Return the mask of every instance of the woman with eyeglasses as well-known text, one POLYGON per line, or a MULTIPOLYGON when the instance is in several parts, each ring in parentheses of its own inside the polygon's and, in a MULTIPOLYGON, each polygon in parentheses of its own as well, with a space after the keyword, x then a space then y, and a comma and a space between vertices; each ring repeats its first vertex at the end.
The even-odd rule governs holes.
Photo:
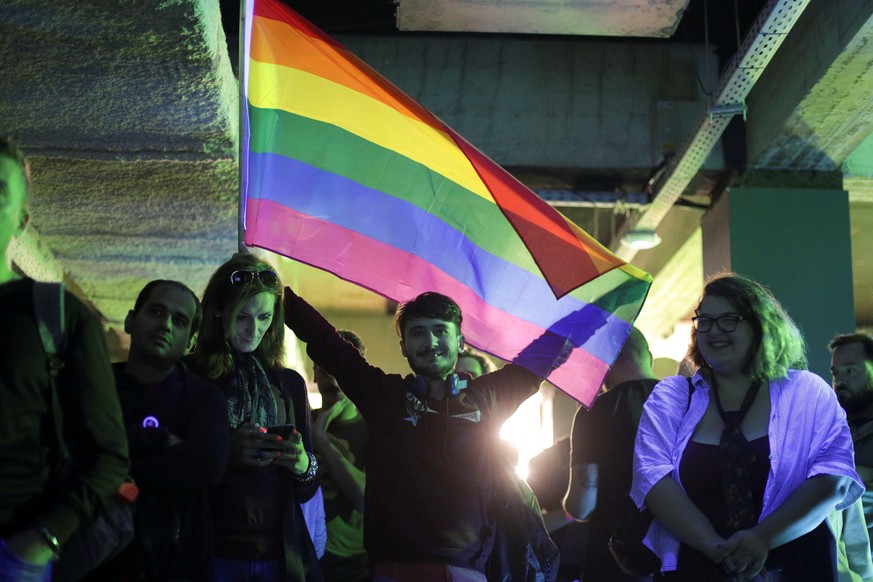
POLYGON ((214 581, 284 581, 321 580, 318 560, 298 505, 313 496, 318 488, 317 467, 310 440, 310 412, 304 380, 299 374, 282 366, 284 350, 284 320, 281 281, 271 266, 254 255, 236 254, 214 272, 203 294, 203 320, 192 359, 194 369, 217 384, 226 396, 231 438, 228 466, 222 481, 210 492, 210 509, 214 526, 214 581))
POLYGON ((733 274, 721 274, 707 282, 695 314, 687 359, 692 365, 693 377, 672 376, 658 383, 645 405, 636 440, 632 497, 638 507, 647 507, 655 517, 645 542, 662 561, 662 572, 655 575, 655 580, 709 581, 750 580, 823 582, 837 580, 833 538, 825 519, 833 508, 851 506, 864 490, 854 468, 852 443, 844 413, 828 383, 806 370, 805 343, 798 328, 767 289, 752 280, 733 274))

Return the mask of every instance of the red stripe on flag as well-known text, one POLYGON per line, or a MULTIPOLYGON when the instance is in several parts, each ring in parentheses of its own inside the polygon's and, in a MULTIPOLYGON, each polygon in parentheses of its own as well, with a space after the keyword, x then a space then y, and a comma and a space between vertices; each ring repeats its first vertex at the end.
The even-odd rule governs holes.
POLYGON ((469 159, 494 199, 523 241, 555 295, 559 298, 607 271, 626 264, 581 230, 571 226, 565 218, 507 172, 452 130, 447 128, 456 143, 469 159))

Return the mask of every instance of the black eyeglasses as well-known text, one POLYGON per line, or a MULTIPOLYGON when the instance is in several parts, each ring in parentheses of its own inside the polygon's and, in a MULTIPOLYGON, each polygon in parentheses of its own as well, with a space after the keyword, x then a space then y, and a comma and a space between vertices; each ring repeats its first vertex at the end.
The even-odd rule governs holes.
POLYGON ((230 276, 230 280, 233 286, 243 286, 252 282, 256 277, 264 287, 271 288, 279 287, 279 278, 276 273, 271 270, 256 271, 242 270, 236 270, 230 276))
POLYGON ((718 329, 723 332, 732 332, 736 329, 739 322, 745 319, 743 315, 729 314, 714 318, 699 316, 691 318, 695 328, 699 332, 709 332, 715 322, 718 329))

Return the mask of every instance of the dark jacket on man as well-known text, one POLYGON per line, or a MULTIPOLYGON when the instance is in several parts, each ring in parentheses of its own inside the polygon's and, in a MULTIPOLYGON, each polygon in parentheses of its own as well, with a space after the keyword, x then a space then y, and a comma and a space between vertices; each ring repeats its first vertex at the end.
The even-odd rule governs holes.
POLYGON ((140 489, 135 515, 135 545, 138 567, 151 580, 179 579, 194 580, 210 580, 212 556, 212 529, 208 508, 208 489, 218 483, 225 471, 229 447, 228 421, 224 396, 216 386, 206 382, 178 362, 171 374, 160 384, 145 386, 124 372, 125 363, 113 365, 125 420, 132 463, 130 473, 140 489), (170 433, 183 441, 169 446, 170 433))

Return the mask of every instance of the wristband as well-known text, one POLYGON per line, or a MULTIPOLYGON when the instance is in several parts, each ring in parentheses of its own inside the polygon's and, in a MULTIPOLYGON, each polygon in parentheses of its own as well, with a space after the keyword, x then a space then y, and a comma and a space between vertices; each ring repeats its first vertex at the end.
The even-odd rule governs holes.
POLYGON ((60 553, 60 544, 56 536, 50 532, 47 528, 41 525, 36 525, 35 529, 43 539, 49 547, 52 553, 52 561, 56 561, 59 557, 60 553))
POLYGON ((299 475, 294 475, 299 485, 310 485, 315 479, 318 468, 318 464, 315 456, 312 452, 307 452, 310 461, 308 470, 304 473, 299 475))

